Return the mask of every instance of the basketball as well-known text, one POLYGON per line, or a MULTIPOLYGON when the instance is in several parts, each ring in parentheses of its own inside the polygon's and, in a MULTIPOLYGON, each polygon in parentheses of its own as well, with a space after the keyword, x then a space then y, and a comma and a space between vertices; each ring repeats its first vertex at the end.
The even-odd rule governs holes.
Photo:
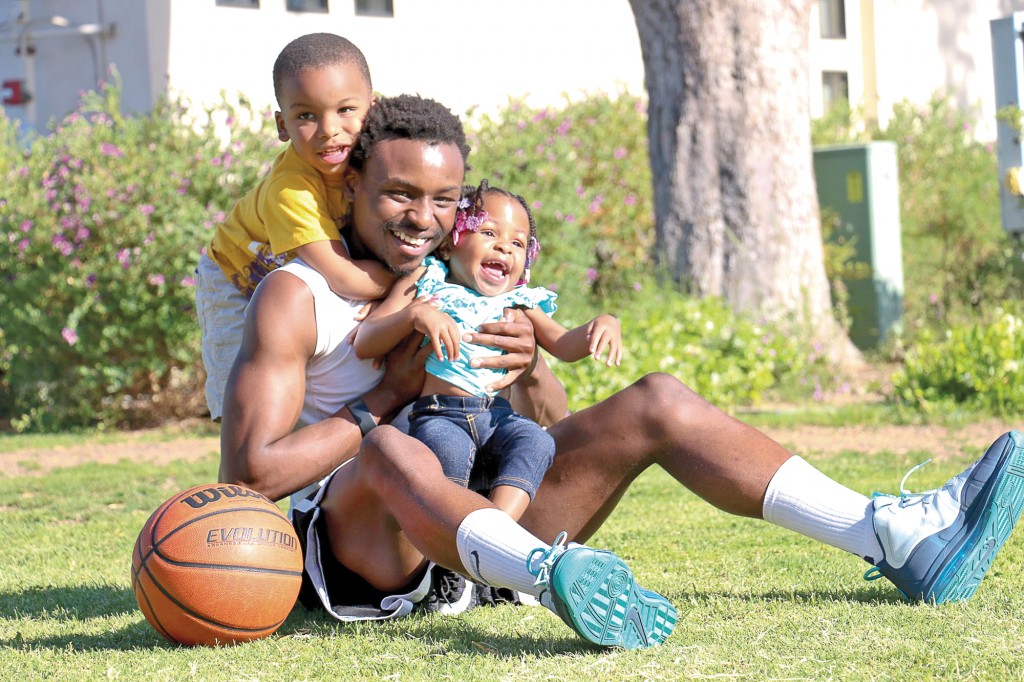
POLYGON ((169 498, 151 515, 139 535, 133 551, 131 578, 133 590, 141 611, 155 630, 169 640, 184 645, 224 645, 263 638, 275 632, 289 615, 301 587, 302 553, 291 523, 272 501, 251 489, 236 485, 213 484, 193 487, 169 498))

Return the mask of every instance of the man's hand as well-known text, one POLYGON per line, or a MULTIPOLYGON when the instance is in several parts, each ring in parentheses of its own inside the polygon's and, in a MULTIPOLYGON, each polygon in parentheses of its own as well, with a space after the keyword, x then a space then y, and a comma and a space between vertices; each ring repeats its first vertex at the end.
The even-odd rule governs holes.
POLYGON ((496 368, 507 369, 507 373, 503 378, 487 387, 491 391, 499 391, 511 385, 525 372, 531 369, 535 361, 536 344, 533 327, 522 311, 510 308, 505 310, 503 321, 481 325, 476 332, 468 333, 463 336, 463 340, 505 351, 505 354, 472 360, 472 367, 496 368))

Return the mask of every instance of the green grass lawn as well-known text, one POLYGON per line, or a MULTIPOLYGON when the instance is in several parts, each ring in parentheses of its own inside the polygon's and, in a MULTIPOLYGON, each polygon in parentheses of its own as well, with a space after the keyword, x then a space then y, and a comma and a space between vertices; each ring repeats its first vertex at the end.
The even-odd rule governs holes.
MULTIPOLYGON (((1024 610, 1023 539, 1011 537, 979 592, 968 604, 908 606, 885 580, 867 583, 860 578, 868 566, 861 560, 761 522, 732 517, 711 508, 658 470, 644 475, 591 544, 615 549, 630 563, 643 585, 665 593, 677 606, 681 617, 675 634, 661 647, 643 651, 602 651, 581 641, 550 612, 538 607, 478 609, 461 616, 418 615, 385 624, 343 624, 298 607, 278 632, 267 639, 229 648, 182 648, 167 643, 149 626, 137 608, 129 580, 131 549, 143 522, 162 501, 182 488, 216 479, 216 462, 212 457, 197 463, 85 465, 38 477, 0 479, 0 679, 121 679, 283 680, 322 679, 463 680, 585 679, 592 680, 717 678, 740 679, 1024 679, 1024 648, 1020 615, 1024 610)), ((895 490, 905 469, 927 457, 924 453, 905 456, 851 453, 812 462, 859 491, 895 490)), ((915 490, 939 485, 981 453, 980 449, 957 461, 930 465, 911 478, 915 490)))

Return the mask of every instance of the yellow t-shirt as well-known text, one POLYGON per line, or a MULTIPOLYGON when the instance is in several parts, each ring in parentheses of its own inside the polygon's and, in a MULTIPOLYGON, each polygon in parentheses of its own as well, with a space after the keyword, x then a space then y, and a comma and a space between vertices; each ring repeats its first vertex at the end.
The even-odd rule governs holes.
POLYGON ((340 188, 328 188, 319 172, 302 161, 290 143, 276 158, 268 175, 236 203, 224 221, 218 225, 208 249, 208 256, 220 266, 226 277, 249 298, 265 275, 294 258, 294 249, 305 244, 328 240, 341 241, 339 229, 348 204, 340 188))

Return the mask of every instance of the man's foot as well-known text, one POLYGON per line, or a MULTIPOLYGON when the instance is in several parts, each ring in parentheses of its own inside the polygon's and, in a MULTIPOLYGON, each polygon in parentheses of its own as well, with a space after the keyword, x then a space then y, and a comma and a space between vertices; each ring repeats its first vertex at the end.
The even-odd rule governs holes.
POLYGON ((536 584, 546 588, 548 600, 542 593, 541 603, 551 603, 552 609, 575 631, 586 640, 604 646, 616 646, 629 649, 649 647, 663 642, 673 632, 677 618, 677 611, 665 597, 639 587, 631 571, 621 559, 612 553, 578 545, 565 546, 566 533, 561 533, 552 547, 533 549, 527 560, 528 570, 538 578, 536 584))
POLYGON ((431 592, 419 605, 420 610, 428 612, 434 612, 446 615, 457 615, 463 613, 477 605, 475 597, 475 584, 469 581, 463 576, 451 570, 438 565, 433 565, 431 569, 431 592))
POLYGON ((998 551, 1010 535, 1024 508, 1024 434, 1014 430, 998 438, 981 458, 938 490, 912 494, 903 489, 899 497, 875 494, 873 526, 886 558, 864 575, 869 580, 885 576, 911 601, 943 602, 965 600, 971 597, 983 579, 998 551))

